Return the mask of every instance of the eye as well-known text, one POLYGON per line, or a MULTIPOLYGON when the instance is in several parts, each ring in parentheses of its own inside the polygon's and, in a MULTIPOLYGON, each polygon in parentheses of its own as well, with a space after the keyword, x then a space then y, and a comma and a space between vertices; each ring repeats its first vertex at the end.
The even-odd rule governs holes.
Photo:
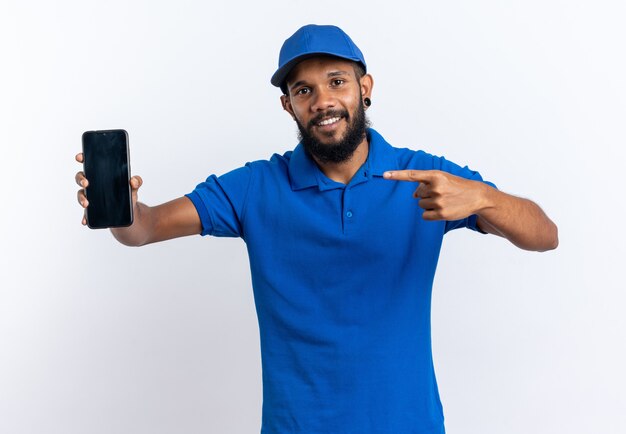
POLYGON ((309 93, 310 91, 310 89, 306 87, 305 87, 298 89, 296 92, 297 95, 305 95, 309 93))
POLYGON ((332 81, 332 85, 334 86, 338 86, 342 85, 345 81, 344 79, 333 79, 332 81))

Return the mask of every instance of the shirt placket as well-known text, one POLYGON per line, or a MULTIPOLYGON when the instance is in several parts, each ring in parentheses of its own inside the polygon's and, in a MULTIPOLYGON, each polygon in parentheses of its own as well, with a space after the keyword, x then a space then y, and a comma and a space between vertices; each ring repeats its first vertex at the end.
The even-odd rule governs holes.
POLYGON ((354 230, 357 222, 359 210, 357 209, 356 204, 353 199, 354 197, 353 189, 356 188, 363 187, 362 184, 368 181, 366 170, 363 168, 356 173, 352 181, 344 189, 342 197, 342 227, 344 235, 350 235, 354 230))
POLYGON ((355 217, 355 212, 352 205, 352 189, 349 185, 343 190, 342 201, 342 225, 343 233, 346 235, 351 234, 354 223, 355 217))

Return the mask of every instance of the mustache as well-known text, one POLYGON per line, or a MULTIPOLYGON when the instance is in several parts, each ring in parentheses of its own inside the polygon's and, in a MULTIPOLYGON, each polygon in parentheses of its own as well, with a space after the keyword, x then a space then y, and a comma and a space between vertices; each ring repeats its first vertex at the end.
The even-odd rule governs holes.
POLYGON ((323 113, 317 114, 314 118, 310 120, 308 124, 309 128, 315 126, 325 118, 340 117, 346 118, 347 121, 349 118, 349 114, 347 110, 332 110, 332 109, 323 113))

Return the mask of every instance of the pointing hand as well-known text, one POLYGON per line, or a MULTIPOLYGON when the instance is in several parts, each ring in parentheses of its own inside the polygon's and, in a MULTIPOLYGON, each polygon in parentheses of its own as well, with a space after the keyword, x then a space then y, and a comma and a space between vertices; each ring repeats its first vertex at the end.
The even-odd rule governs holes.
POLYGON ((465 218, 484 208, 483 195, 486 185, 481 182, 470 180, 437 170, 399 170, 384 172, 384 179, 399 181, 418 182, 419 185, 413 194, 414 198, 419 199, 418 205, 424 209, 423 218, 427 220, 457 220, 465 218))

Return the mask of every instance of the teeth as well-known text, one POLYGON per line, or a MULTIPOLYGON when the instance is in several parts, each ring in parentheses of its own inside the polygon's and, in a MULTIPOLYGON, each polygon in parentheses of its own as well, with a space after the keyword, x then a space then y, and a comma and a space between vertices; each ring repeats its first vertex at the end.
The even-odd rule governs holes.
POLYGON ((340 119, 340 117, 335 117, 323 121, 317 124, 321 126, 329 125, 333 123, 338 122, 340 119))

